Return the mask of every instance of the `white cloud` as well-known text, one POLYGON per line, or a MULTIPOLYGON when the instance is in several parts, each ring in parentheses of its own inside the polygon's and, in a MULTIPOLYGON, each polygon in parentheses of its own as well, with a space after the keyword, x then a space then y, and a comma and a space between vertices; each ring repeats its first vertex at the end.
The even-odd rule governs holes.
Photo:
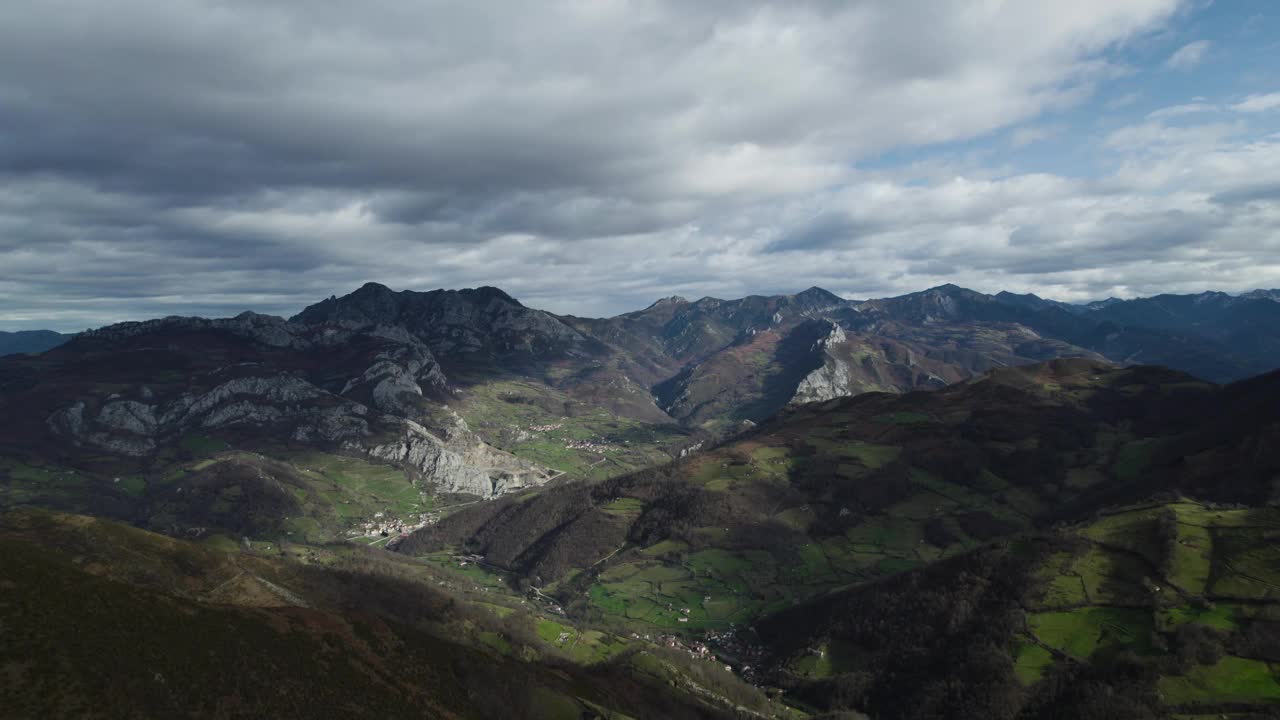
POLYGON ((1019 148, 1034 144, 1050 138, 1058 134, 1064 129, 1060 126, 1054 125, 1042 125, 1017 128, 1010 136, 1010 143, 1014 148, 1019 148))
POLYGON ((1150 119, 1155 119, 1220 111, 1221 106, 1200 102, 1190 103, 1162 108, 1153 111, 1146 116, 1150 119))
POLYGON ((1173 53, 1166 61, 1166 67, 1177 70, 1189 70, 1199 65, 1204 59, 1210 47, 1210 41, 1200 40, 1186 44, 1173 53))
POLYGON ((1201 97, 1193 98, 1193 102, 1160 108, 1147 114, 1147 118, 1153 120, 1187 115, 1226 112, 1231 111, 1239 113, 1260 113, 1280 108, 1280 93, 1271 93, 1267 94, 1253 94, 1236 103, 1227 104, 1206 102, 1206 98, 1201 97))
POLYGON ((1240 102, 1232 105, 1232 109, 1241 112, 1252 113, 1268 111, 1280 108, 1280 92, 1275 93, 1250 95, 1240 102))

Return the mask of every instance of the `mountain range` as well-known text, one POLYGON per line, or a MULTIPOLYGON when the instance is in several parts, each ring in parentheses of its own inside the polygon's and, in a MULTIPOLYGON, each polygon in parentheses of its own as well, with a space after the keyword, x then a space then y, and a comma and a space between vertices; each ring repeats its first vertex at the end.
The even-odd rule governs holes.
POLYGON ((396 463, 439 487, 487 497, 559 476, 600 478, 651 465, 759 423, 788 405, 879 391, 933 390, 996 368, 1064 357, 1160 364, 1219 382, 1266 372, 1280 355, 1280 305, 1271 294, 1171 296, 1073 306, 1012 294, 986 295, 950 285, 885 300, 848 301, 818 288, 783 296, 752 296, 736 300, 666 298, 640 311, 602 320, 559 316, 526 307, 499 289, 399 293, 370 282, 349 295, 317 302, 289 320, 250 313, 220 320, 175 317, 114 325, 80 334, 40 357, 15 356, 0 366, 1 404, 23 408, 7 434, 13 446, 76 457, 103 450, 105 465, 143 473, 196 431, 229 437, 250 426, 254 445, 286 443, 332 449, 396 463))
POLYGON ((39 353, 54 348, 70 339, 70 336, 48 330, 33 330, 29 331, 6 332, 0 331, 0 356, 15 354, 24 354, 39 353))
POLYGON ((29 666, 9 647, 4 695, 21 714, 158 715, 198 706, 206 717, 234 717, 247 706, 310 717, 356 696, 381 713, 492 718, 503 705, 536 717, 770 717, 979 718, 1264 716, 1279 699, 1280 564, 1272 551, 1280 492, 1280 292, 1182 294, 1074 305, 1008 293, 989 295, 949 285, 894 298, 853 302, 821 289, 733 300, 669 298, 613 318, 564 317, 527 307, 498 288, 398 292, 373 282, 283 318, 247 312, 224 320, 174 316, 84 331, 42 352, 0 358, 0 537, 9 601, 0 615, 46 663, 29 666), (231 626, 246 641, 181 639, 182 617, 197 617, 204 633, 231 626), (102 663, 110 646, 142 648, 128 663, 102 663), (110 597, 87 611, 49 596, 110 597), (484 698, 495 677, 513 678, 510 694, 484 698), (217 670, 257 647, 230 677, 217 670), (336 674, 344 680, 322 691, 314 678, 336 674))

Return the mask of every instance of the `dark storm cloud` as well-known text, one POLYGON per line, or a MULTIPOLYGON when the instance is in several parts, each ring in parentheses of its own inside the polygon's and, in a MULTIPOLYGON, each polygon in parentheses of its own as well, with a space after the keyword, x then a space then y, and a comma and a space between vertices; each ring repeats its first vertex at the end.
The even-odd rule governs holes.
MULTIPOLYGON (((587 315, 622 311, 671 293, 730 295, 824 285, 841 292, 872 294, 919 287, 936 279, 910 270, 920 256, 967 257, 972 268, 1033 262, 1008 250, 1013 229, 1076 222, 1060 242, 1124 242, 1079 220, 1102 211, 1074 208, 1071 200, 1094 192, 1060 180, 1017 178, 984 184, 922 186, 861 176, 856 163, 872 153, 981 136, 1079 98, 1107 68, 1103 58, 1115 44, 1160 27, 1177 7, 1176 0, 1091 0, 975 9, 966 2, 628 2, 624 0, 480 3, 430 1, 69 0, 57 3, 18 0, 5 8, 0 41, 0 327, 47 325, 63 329, 172 312, 292 311, 304 303, 375 280, 403 288, 497 284, 534 304, 587 315)), ((1115 180, 1144 212, 1168 210, 1128 176, 1115 180)), ((1214 233, 1269 219, 1257 215, 1214 225, 1214 233)), ((1066 273, 1082 267, 1069 253, 1050 253, 1066 273)), ((1061 280, 1068 292, 1100 281, 1083 275, 1061 280)), ((1099 249, 1096 256, 1127 263, 1129 255, 1099 249)))

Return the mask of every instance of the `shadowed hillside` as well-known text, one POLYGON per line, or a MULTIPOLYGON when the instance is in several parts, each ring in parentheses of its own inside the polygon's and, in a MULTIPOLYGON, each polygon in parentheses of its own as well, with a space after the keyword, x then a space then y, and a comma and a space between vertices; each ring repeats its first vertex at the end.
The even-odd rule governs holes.
POLYGON ((562 634, 580 634, 500 598, 483 604, 462 577, 355 548, 294 546, 248 550, 179 541, 87 517, 24 511, 0 516, 0 623, 8 629, 0 649, 0 699, 5 717, 334 717, 549 718, 607 717, 738 718, 733 706, 758 718, 776 716, 762 697, 726 673, 686 666, 691 660, 595 634, 581 643, 586 655, 571 655, 556 644, 562 634))

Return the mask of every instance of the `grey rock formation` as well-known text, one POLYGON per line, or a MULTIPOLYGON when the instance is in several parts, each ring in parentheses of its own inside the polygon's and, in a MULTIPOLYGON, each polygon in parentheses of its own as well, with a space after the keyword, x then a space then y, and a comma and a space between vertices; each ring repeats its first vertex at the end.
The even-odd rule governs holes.
POLYGON ((157 432, 158 423, 153 407, 136 401, 124 400, 115 400, 105 405, 98 413, 98 422, 109 427, 116 428, 144 436, 152 436, 157 432))
POLYGON ((811 372, 800 381, 791 403, 802 403, 823 401, 855 394, 850 382, 850 368, 842 359, 827 354, 823 366, 811 372))
MULTIPOLYGON (((117 395, 97 403, 80 400, 52 414, 47 423, 52 430, 78 444, 122 455, 144 457, 189 432, 247 425, 284 429, 294 441, 338 444, 346 451, 399 465, 416 478, 446 492, 467 493, 490 498, 514 489, 543 484, 551 477, 549 471, 484 444, 454 412, 442 410, 446 426, 441 438, 414 421, 391 414, 372 413, 366 405, 332 394, 300 378, 284 373, 271 376, 250 376, 228 379, 203 392, 188 392, 154 404, 117 395)), ((419 346, 421 353, 405 347, 372 365, 359 382, 372 382, 376 403, 395 408, 405 393, 422 393, 418 382, 444 382, 429 352, 419 346)), ((126 394, 144 399, 143 387, 126 394)))
POLYGON ((217 330, 252 339, 265 345, 276 347, 299 347, 311 344, 305 338, 305 328, 291 324, 282 318, 250 312, 245 312, 232 318, 210 319, 195 317, 174 316, 139 322, 126 322, 86 331, 77 335, 75 339, 92 340, 121 341, 134 337, 174 331, 217 330))
POLYGON ((375 408, 383 412, 406 416, 413 415, 406 396, 424 396, 424 387, 439 395, 447 391, 446 379, 430 350, 420 343, 413 342, 379 354, 374 363, 359 376, 348 381, 339 394, 346 396, 363 387, 368 387, 375 408))
POLYGON ((831 351, 834 346, 845 343, 847 339, 844 329, 838 324, 832 322, 830 332, 815 343, 814 350, 823 354, 823 365, 812 371, 801 380, 791 401, 793 403, 802 403, 823 401, 855 394, 856 390, 853 386, 850 369, 847 363, 831 351))
POLYGON ((137 418, 135 414, 141 412, 150 414, 151 410, 141 411, 136 408, 119 408, 120 403, 110 403, 99 411, 99 416, 106 411, 106 423, 92 422, 86 419, 88 408, 84 401, 78 401, 70 406, 53 414, 46 422, 55 433, 71 436, 76 442, 118 454, 133 456, 141 456, 149 454, 157 448, 153 437, 133 432, 133 428, 146 427, 146 422, 137 418), (123 432, 118 432, 117 427, 123 432))
POLYGON ((368 411, 365 406, 353 403, 323 408, 311 413, 304 421, 299 423, 294 431, 293 439, 306 442, 336 442, 346 438, 367 436, 371 432, 369 422, 366 418, 368 411))
MULTIPOLYGON (((203 393, 186 393, 155 405, 137 400, 109 399, 94 409, 82 399, 54 413, 47 422, 50 428, 80 444, 124 455, 141 456, 153 453, 158 446, 194 429, 210 430, 235 425, 248 424, 264 426, 291 422, 298 426, 294 433, 333 441, 369 432, 363 417, 368 409, 359 404, 338 399, 297 377, 282 374, 269 377, 244 377, 228 380, 203 393)), ((147 396, 140 387, 135 394, 141 399, 147 396)))
POLYGON ((551 477, 547 471, 482 443, 468 432, 458 432, 446 440, 434 435, 415 422, 404 420, 401 425, 401 433, 393 440, 372 445, 350 441, 343 446, 348 450, 363 453, 372 458, 390 462, 412 469, 425 481, 435 485, 441 491, 477 495, 486 499, 496 497, 506 492, 545 483, 551 477))

